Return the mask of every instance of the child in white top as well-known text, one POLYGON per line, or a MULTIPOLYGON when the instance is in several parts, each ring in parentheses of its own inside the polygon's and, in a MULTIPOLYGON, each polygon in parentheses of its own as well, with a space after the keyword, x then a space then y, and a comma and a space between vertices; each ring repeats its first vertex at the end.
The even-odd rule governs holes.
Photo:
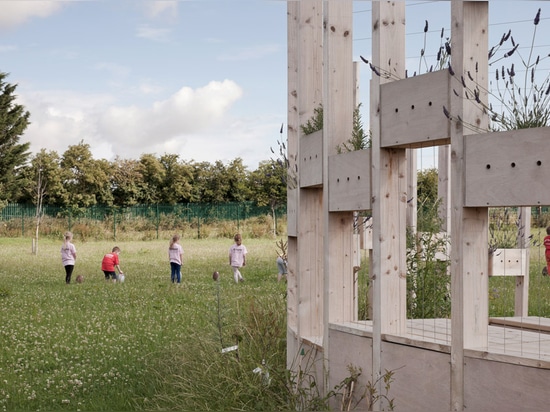
POLYGON ((66 280, 66 284, 70 284, 72 274, 74 269, 76 258, 76 248, 72 242, 73 234, 68 231, 64 235, 64 242, 61 248, 61 255, 62 263, 64 267, 66 275, 65 282, 66 280))
POLYGON ((235 283, 244 282, 244 279, 241 274, 239 268, 246 266, 246 259, 247 251, 246 247, 242 243, 242 238, 240 234, 235 234, 234 239, 235 243, 230 247, 229 252, 229 263, 233 270, 235 283))
POLYGON ((172 283, 181 283, 181 269, 183 262, 183 247, 179 244, 180 236, 176 233, 172 238, 170 242, 169 249, 169 260, 171 268, 171 279, 172 283))

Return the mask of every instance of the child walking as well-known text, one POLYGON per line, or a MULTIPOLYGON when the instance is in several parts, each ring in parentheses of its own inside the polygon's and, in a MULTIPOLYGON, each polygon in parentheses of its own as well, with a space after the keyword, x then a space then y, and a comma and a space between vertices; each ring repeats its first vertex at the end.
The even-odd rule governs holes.
POLYGON ((183 262, 183 249, 180 243, 179 244, 180 238, 178 234, 174 234, 170 241, 168 255, 171 268, 171 283, 181 283, 181 269, 183 262))
POLYGON ((62 263, 64 267, 66 276, 65 275, 65 280, 66 284, 70 284, 72 274, 74 269, 76 258, 76 249, 73 243, 72 244, 73 234, 68 230, 64 235, 64 240, 63 244, 61 248, 61 255, 62 263))
POLYGON ((246 266, 246 259, 247 251, 246 247, 242 243, 242 239, 241 235, 237 233, 234 237, 235 243, 230 247, 229 252, 229 263, 233 270, 235 283, 244 282, 244 279, 241 274, 239 268, 246 266))

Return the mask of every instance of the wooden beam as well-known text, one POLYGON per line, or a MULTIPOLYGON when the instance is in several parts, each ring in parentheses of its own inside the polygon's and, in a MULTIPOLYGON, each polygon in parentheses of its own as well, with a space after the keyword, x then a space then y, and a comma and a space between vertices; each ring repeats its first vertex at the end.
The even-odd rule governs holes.
POLYGON ((329 212, 329 176, 333 173, 329 166, 328 156, 336 154, 337 147, 351 138, 353 126, 353 113, 355 102, 355 81, 353 61, 353 0, 323 1, 324 8, 323 81, 323 181, 324 275, 324 320, 323 324, 324 336, 323 342, 325 358, 325 393, 329 392, 329 358, 330 353, 328 324, 332 322, 350 321, 355 319, 355 287, 353 267, 353 215, 352 211, 335 213, 329 212))
MULTIPOLYGON (((373 231, 373 253, 371 278, 373 287, 373 366, 372 377, 375 382, 382 374, 381 355, 382 333, 401 334, 405 332, 406 308, 406 227, 406 162, 405 149, 383 149, 381 145, 380 86, 389 80, 373 74, 370 90, 370 121, 372 136, 372 185, 373 197, 372 206, 374 222, 373 231)), ((381 72, 392 73, 401 78, 405 78, 405 2, 372 2, 372 56, 373 64, 381 72)), ((375 405, 381 411, 385 405, 375 405)), ((380 385, 378 389, 380 394, 382 389, 380 385)))
POLYGON ((487 103, 487 95, 482 91, 487 90, 488 20, 488 1, 464 1, 458 0, 451 3, 451 63, 455 73, 449 87, 457 91, 458 96, 450 89, 450 115, 453 120, 451 127, 451 207, 453 212, 451 218, 452 245, 451 250, 451 294, 452 298, 451 319, 452 336, 451 341, 451 411, 464 411, 464 348, 486 348, 488 343, 488 208, 466 208, 464 203, 465 193, 464 175, 465 171, 464 148, 464 136, 468 132, 463 123, 477 125, 481 130, 488 125, 488 119, 480 106, 468 104, 460 78, 474 72, 481 91, 480 99, 487 103))

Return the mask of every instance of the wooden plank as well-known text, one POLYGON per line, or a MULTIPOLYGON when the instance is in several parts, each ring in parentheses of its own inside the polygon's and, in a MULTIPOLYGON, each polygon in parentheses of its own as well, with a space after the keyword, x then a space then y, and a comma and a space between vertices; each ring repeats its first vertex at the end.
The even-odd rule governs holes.
MULTIPOLYGON (((299 208, 299 196, 297 188, 291 189, 287 187, 287 223, 288 245, 287 254, 288 258, 287 291, 287 368, 293 371, 296 366, 294 362, 299 350, 298 327, 298 295, 297 264, 298 256, 297 223, 299 208)), ((298 62, 299 44, 298 40, 299 18, 299 8, 297 2, 287 2, 287 61, 288 65, 287 78, 287 124, 287 154, 290 164, 290 170, 294 169, 298 152, 299 127, 298 98, 298 62)))
MULTIPOLYGON (((374 328, 373 333, 373 364, 372 375, 375 380, 381 377, 383 368, 382 361, 382 333, 403 334, 405 331, 406 307, 406 237, 406 196, 407 178, 405 149, 384 149, 381 142, 380 99, 380 86, 390 80, 374 75, 370 87, 370 124, 372 136, 372 208, 374 221, 373 230, 374 239, 372 257, 372 300, 374 328)), ((372 55, 373 65, 383 72, 393 73, 399 77, 405 78, 405 2, 372 2, 372 55)), ((383 410, 386 406, 383 401, 374 405, 376 410, 383 410)), ((375 386, 379 394, 382 390, 381 379, 375 386)))
POLYGON ((371 178, 370 174, 371 164, 371 149, 356 151, 329 156, 328 161, 328 170, 330 171, 328 179, 329 211, 362 211, 371 209, 371 178))
MULTIPOLYGON (((341 0, 337 2, 323 2, 324 7, 323 82, 323 166, 322 181, 323 185, 324 247, 324 285, 323 344, 326 356, 324 360, 325 372, 330 375, 329 357, 340 349, 330 343, 328 323, 335 321, 347 321, 356 319, 355 304, 356 291, 355 273, 353 269, 353 211, 334 213, 329 212, 329 181, 331 174, 328 158, 336 153, 336 148, 352 137, 353 115, 355 104, 355 82, 353 62, 353 4, 352 0, 341 0)), ((324 393, 328 393, 331 389, 329 379, 324 379, 324 393)))
POLYGON ((298 195, 299 189, 295 188, 293 189, 287 188, 287 235, 293 237, 297 236, 297 232, 298 202, 298 195))
POLYGON ((550 127, 489 133, 465 137, 465 156, 466 168, 465 172, 466 190, 465 205, 470 207, 483 206, 533 206, 550 204, 550 193, 547 182, 550 171, 550 159, 546 158, 545 151, 540 149, 546 146, 550 137, 550 127))
POLYGON ((525 249, 509 249, 496 249, 489 257, 489 276, 522 276, 526 274, 527 250, 525 249))
POLYGON ((323 131, 321 130, 308 135, 303 135, 300 139, 299 169, 300 173, 299 183, 301 188, 316 187, 321 186, 323 182, 322 178, 323 158, 323 131))
POLYGON ((488 118, 481 108, 467 101, 460 77, 466 77, 468 72, 475 73, 481 90, 480 101, 487 103, 487 94, 483 91, 488 89, 487 71, 488 39, 488 1, 452 1, 451 6, 451 44, 452 54, 451 61, 455 76, 449 84, 450 117, 456 119, 450 127, 451 147, 451 198, 450 207, 453 212, 451 218, 452 247, 451 252, 451 286, 452 306, 451 310, 452 330, 451 353, 451 396, 450 409, 459 411, 464 409, 464 349, 471 347, 486 347, 488 343, 487 331, 488 307, 488 255, 487 251, 488 209, 464 208, 465 186, 464 135, 469 132, 463 127, 463 123, 476 125, 482 128, 488 126, 488 118))
MULTIPOLYGON (((318 298, 323 292, 322 284, 323 262, 321 258, 323 252, 322 205, 322 192, 317 189, 300 189, 298 195, 298 243, 297 247, 298 253, 296 266, 298 307, 298 334, 300 338, 304 336, 319 337, 323 334, 322 328, 323 300, 318 298)), ((323 41, 322 36, 323 24, 322 3, 316 0, 303 0, 297 3, 298 23, 298 46, 296 50, 298 62, 298 85, 297 90, 298 102, 299 124, 305 124, 314 114, 314 110, 322 104, 322 61, 321 55, 323 41)), ((303 136, 300 129, 300 134, 298 146, 298 160, 303 156, 302 149, 307 151, 308 143, 302 143, 302 138, 308 140, 308 136, 303 136)), ((302 178, 302 171, 299 165, 300 181, 302 178)))
POLYGON ((449 108, 449 74, 447 70, 441 70, 409 78, 387 83, 382 85, 380 89, 381 109, 380 119, 381 123, 381 146, 385 148, 393 147, 414 148, 446 144, 450 143, 450 123, 444 114, 443 107, 449 108))

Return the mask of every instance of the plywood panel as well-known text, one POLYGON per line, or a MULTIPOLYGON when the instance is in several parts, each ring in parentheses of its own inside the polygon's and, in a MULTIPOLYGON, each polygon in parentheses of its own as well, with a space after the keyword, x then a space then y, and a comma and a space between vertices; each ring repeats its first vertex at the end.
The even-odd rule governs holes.
POLYGON ((370 149, 365 149, 331 156, 328 158, 329 176, 329 209, 331 212, 336 211, 359 211, 371 209, 371 180, 370 176, 371 164, 371 153, 370 149))
POLYGON ((322 185, 322 172, 323 162, 322 149, 323 131, 321 130, 311 134, 302 136, 300 139, 299 170, 299 184, 301 188, 316 187, 322 185))
POLYGON ((388 397, 394 400, 396 410, 421 411, 442 411, 449 410, 450 399, 449 395, 450 377, 449 354, 386 342, 382 342, 382 351, 384 370, 393 371, 394 382, 390 385, 388 397))
POLYGON ((550 158, 545 149, 548 144, 550 136, 550 127, 543 128, 516 130, 465 137, 465 183, 466 187, 465 200, 465 206, 527 206, 546 205, 550 204, 550 190, 548 190, 548 176, 550 176, 550 158))
POLYGON ((381 85, 381 147, 421 147, 448 144, 450 136, 450 122, 444 114, 443 107, 449 108, 449 80, 450 76, 447 69, 438 71, 388 83, 381 85))
POLYGON ((479 359, 465 357, 465 404, 467 410, 480 411, 547 411, 550 404, 550 391, 547 390, 548 384, 549 371, 547 370, 479 359))

